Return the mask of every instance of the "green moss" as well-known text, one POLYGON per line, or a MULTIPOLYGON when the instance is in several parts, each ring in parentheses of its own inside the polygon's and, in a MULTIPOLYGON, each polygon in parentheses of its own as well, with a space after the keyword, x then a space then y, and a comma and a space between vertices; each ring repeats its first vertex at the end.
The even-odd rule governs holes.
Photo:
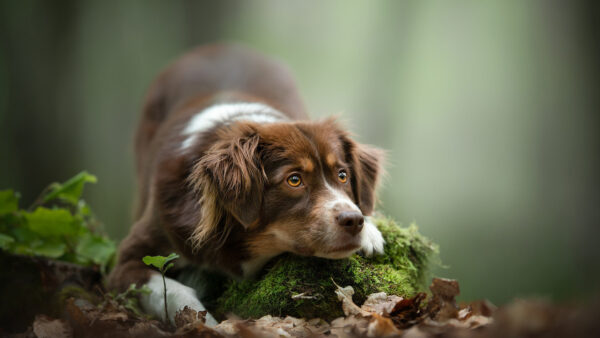
POLYGON ((273 260, 262 277, 254 281, 228 281, 223 284, 225 289, 221 296, 211 302, 215 306, 212 310, 218 317, 231 312, 243 318, 257 318, 268 314, 280 316, 288 315, 305 318, 317 317, 330 320, 342 315, 342 309, 334 292, 335 288, 332 279, 341 286, 351 285, 355 291, 354 300, 360 305, 370 293, 382 292, 403 296, 410 296, 423 289, 432 259, 437 257, 437 246, 419 234, 415 224, 403 229, 390 219, 380 217, 373 220, 382 233, 386 241, 385 254, 367 258, 357 255, 341 260, 332 260, 310 257, 301 257, 289 254, 283 255, 273 260), (300 294, 310 297, 310 299, 292 296, 300 294))

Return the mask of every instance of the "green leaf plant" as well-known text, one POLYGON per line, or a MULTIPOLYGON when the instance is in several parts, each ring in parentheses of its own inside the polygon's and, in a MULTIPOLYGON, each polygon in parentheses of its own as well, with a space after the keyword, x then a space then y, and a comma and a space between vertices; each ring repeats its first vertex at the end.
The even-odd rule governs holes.
POLYGON ((78 202, 83 191, 84 183, 96 183, 97 179, 95 176, 83 171, 65 182, 61 184, 55 183, 50 186, 50 192, 42 197, 43 202, 46 203, 52 200, 57 198, 65 200, 75 205, 78 202))
POLYGON ((167 294, 165 276, 166 272, 174 265, 173 261, 179 258, 179 255, 175 254, 176 253, 171 253, 168 257, 160 256, 146 256, 142 259, 144 263, 149 266, 153 266, 159 270, 162 276, 163 282, 163 289, 164 303, 165 317, 168 322, 169 318, 167 304, 167 294))
POLYGON ((10 254, 21 255, 40 256, 78 264, 88 266, 94 265, 99 266, 102 272, 106 272, 114 257, 116 246, 114 242, 98 232, 99 222, 94 218, 90 208, 81 197, 85 183, 94 183, 98 180, 94 176, 84 171, 62 183, 53 183, 44 190, 31 206, 26 209, 19 209, 19 194, 11 190, 0 190, 0 250, 10 254))

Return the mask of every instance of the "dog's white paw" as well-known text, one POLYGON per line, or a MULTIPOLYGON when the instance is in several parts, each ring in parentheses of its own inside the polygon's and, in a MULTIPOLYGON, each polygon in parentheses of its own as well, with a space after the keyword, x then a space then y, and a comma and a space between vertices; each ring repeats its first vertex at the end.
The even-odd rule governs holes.
POLYGON ((383 254, 385 241, 381 233, 377 228, 371 221, 369 217, 366 216, 362 231, 361 246, 361 251, 367 256, 371 256, 374 254, 383 254))
MULTIPOLYGON (((196 295, 196 291, 189 287, 169 278, 165 278, 167 290, 167 308, 169 316, 168 320, 174 324, 174 319, 177 311, 182 310, 186 306, 198 312, 206 310, 204 306, 198 299, 196 295)), ((151 294, 142 295, 141 300, 142 309, 147 312, 166 321, 164 309, 163 281, 161 276, 157 274, 153 274, 146 285, 151 290, 151 294)), ((219 324, 209 312, 205 317, 207 326, 213 327, 219 324)))

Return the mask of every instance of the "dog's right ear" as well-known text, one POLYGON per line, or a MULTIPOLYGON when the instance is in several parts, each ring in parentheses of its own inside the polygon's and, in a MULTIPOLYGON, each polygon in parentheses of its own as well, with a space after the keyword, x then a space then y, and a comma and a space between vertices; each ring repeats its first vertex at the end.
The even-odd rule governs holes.
POLYGON ((364 215, 371 215, 375 206, 376 199, 375 190, 378 184, 382 169, 382 163, 384 160, 384 151, 374 147, 360 144, 350 139, 347 134, 342 134, 341 138, 346 155, 346 159, 350 165, 352 175, 351 180, 352 188, 357 204, 364 215))
MULTIPOLYGON (((250 128, 233 128, 225 131, 225 135, 210 148, 194 167, 191 175, 190 180, 199 197, 201 213, 200 221, 193 235, 193 240, 196 247, 215 235, 224 240, 230 229, 219 229, 219 223, 223 217, 231 216, 245 228, 247 229, 258 223, 264 187, 267 180, 260 158, 260 136, 250 128)), ((231 219, 225 219, 226 227, 232 224, 231 219)))

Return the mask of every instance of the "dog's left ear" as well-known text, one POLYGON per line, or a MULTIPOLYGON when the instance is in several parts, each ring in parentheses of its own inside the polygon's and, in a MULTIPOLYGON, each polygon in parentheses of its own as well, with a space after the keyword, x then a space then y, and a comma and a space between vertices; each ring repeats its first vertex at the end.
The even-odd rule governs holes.
POLYGON ((357 204, 364 215, 370 215, 373 211, 376 200, 375 190, 379 181, 379 177, 382 173, 382 165, 384 158, 384 151, 374 147, 357 143, 352 140, 345 134, 342 139, 347 162, 351 165, 351 181, 353 193, 357 204))
MULTIPOLYGON (((200 220, 194 232, 195 248, 200 246, 214 236, 223 239, 231 229, 218 228, 222 216, 231 216, 247 229, 256 224, 259 218, 262 204, 262 196, 267 178, 260 160, 260 136, 250 129, 234 128, 227 131, 228 135, 215 143, 195 165, 189 179, 202 205, 200 220)), ((230 226, 231 222, 227 221, 225 226, 230 226)))
POLYGON ((201 163, 216 191, 219 201, 225 210, 235 217, 247 229, 258 220, 259 216, 266 176, 260 160, 259 148, 260 138, 257 134, 240 136, 224 142, 215 144, 202 159, 201 163))

